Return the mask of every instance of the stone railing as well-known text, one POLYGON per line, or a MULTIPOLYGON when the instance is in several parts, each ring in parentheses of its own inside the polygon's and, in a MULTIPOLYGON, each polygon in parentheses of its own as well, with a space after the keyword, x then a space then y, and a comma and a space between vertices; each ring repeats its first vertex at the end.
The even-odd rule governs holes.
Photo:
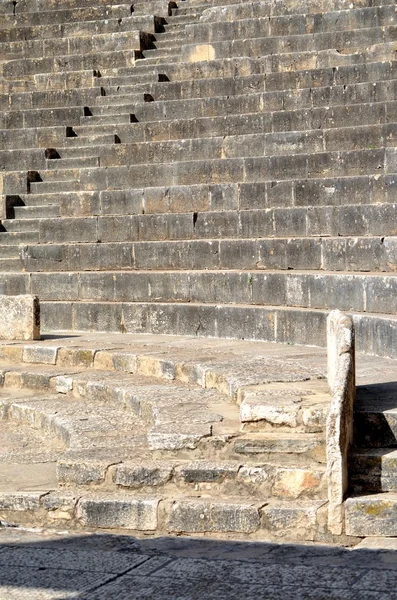
POLYGON ((356 388, 355 383, 355 375, 354 330, 352 318, 336 309, 329 314, 327 321, 328 380, 332 396, 326 427, 326 441, 329 507, 328 512, 328 527, 331 533, 338 535, 342 534, 344 529, 344 509, 343 502, 348 486, 348 454, 353 438, 353 414, 356 388))

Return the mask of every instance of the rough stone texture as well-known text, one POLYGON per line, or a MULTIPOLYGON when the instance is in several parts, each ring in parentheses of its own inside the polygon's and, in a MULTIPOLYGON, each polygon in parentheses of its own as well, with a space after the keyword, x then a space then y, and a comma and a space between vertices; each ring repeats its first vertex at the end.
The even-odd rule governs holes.
POLYGON ((343 501, 349 484, 348 475, 348 455, 353 439, 353 414, 356 390, 355 383, 355 355, 353 322, 351 318, 338 311, 334 311, 328 316, 327 327, 328 349, 328 379, 332 395, 330 408, 327 419, 326 436, 329 513, 328 525, 331 532, 335 534, 341 534, 344 526, 344 514, 343 501))
POLYGON ((79 502, 77 508, 77 517, 83 525, 88 527, 112 529, 112 528, 137 530, 144 531, 154 531, 157 527, 157 511, 158 499, 134 498, 126 496, 123 498, 117 498, 98 496, 100 495, 89 498, 82 498, 79 502))
POLYGON ((220 503, 215 503, 211 504, 198 501, 194 502, 177 501, 172 505, 167 527, 170 532, 188 532, 192 533, 205 532, 222 532, 251 533, 259 529, 260 522, 258 509, 253 505, 246 504, 220 503))
POLYGON ((40 339, 40 308, 38 296, 20 295, 22 296, 0 296, 0 339, 15 340, 33 340, 40 339))

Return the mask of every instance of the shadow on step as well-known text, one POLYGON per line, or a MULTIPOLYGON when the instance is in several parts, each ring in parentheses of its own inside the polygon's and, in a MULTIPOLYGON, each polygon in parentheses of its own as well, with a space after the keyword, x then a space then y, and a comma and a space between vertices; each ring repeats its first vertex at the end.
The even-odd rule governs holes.
POLYGON ((357 395, 354 418, 354 446, 350 458, 350 482, 352 491, 357 492, 373 493, 391 491, 397 491, 397 381, 357 386, 357 395))

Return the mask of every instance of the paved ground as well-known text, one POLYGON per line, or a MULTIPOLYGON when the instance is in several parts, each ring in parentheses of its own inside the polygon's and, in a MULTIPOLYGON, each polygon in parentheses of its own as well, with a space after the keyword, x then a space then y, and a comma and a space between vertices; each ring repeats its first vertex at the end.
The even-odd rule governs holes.
POLYGON ((365 540, 353 549, 316 545, 285 545, 269 543, 250 543, 182 538, 164 538, 140 540, 131 537, 110 535, 72 535, 47 532, 24 532, 16 529, 0 528, 0 600, 65 600, 69 599, 92 600, 213 600, 397 600, 397 539, 365 540))

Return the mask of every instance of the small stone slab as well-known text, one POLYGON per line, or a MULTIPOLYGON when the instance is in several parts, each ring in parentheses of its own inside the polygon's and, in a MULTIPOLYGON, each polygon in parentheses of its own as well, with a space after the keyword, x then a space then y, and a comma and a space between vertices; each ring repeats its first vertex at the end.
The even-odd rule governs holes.
POLYGON ((363 537, 368 536, 384 536, 386 537, 397 536, 397 493, 388 493, 386 494, 376 494, 365 496, 348 498, 345 503, 345 513, 346 533, 347 535, 363 537))
POLYGON ((260 525, 260 521, 258 508, 251 504, 243 503, 215 503, 190 500, 192 501, 178 501, 173 504, 169 518, 167 527, 169 531, 176 532, 204 533, 205 532, 225 532, 252 533, 258 530, 260 525))
POLYGON ((38 296, 27 295, 11 296, 0 295, 0 339, 13 340, 35 340, 40 339, 40 308, 38 296))
POLYGON ((140 498, 128 496, 122 497, 106 496, 98 494, 90 497, 83 498, 79 501, 77 509, 77 517, 84 526, 99 528, 108 528, 127 529, 145 531, 154 531, 157 527, 157 508, 159 500, 155 498, 140 498))

